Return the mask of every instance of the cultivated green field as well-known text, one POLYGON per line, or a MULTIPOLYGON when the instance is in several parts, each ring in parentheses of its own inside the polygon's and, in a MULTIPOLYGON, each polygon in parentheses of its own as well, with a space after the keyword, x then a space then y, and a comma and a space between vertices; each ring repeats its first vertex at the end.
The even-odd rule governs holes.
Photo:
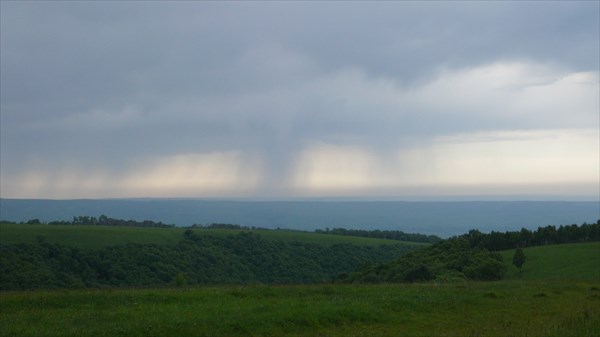
MULTIPOLYGON (((0 243, 8 244, 17 243, 36 242, 37 238, 43 236, 48 243, 55 243, 83 248, 99 248, 111 245, 131 243, 148 244, 163 244, 174 245, 182 239, 185 229, 179 228, 154 228, 132 227, 97 226, 49 225, 29 225, 0 223, 0 243)), ((281 230, 252 230, 265 239, 288 241, 294 241, 326 245, 340 244, 345 243, 359 245, 372 245, 404 243, 410 245, 426 245, 421 243, 405 242, 373 238, 318 234, 309 232, 281 230)), ((241 230, 215 229, 195 229, 195 233, 221 237, 238 234, 241 230)))
POLYGON ((512 260, 515 250, 502 251, 503 258, 507 262, 508 268, 506 279, 541 280, 587 280, 600 282, 600 242, 593 243, 565 244, 525 248, 526 261, 522 268, 522 272, 520 275, 517 268, 512 264, 512 260))
POLYGON ((484 283, 388 285, 353 285, 217 287, 182 289, 160 289, 10 292, 1 294, 0 325, 0 336, 273 336, 532 336, 597 336, 600 331, 600 284, 596 282, 538 282, 506 281, 484 283))

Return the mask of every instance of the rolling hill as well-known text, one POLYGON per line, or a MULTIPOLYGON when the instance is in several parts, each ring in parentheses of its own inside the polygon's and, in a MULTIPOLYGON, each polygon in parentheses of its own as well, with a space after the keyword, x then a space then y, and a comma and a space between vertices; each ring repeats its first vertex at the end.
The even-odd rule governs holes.
MULTIPOLYGON (((13 291, 1 291, 0 336, 153 336, 168 335, 191 336, 429 336, 519 336, 556 337, 569 336, 596 337, 600 329, 600 242, 529 247, 524 250, 527 260, 520 275, 511 262, 514 249, 500 252, 509 269, 503 280, 490 282, 456 281, 445 283, 437 281, 408 284, 351 284, 285 285, 269 286, 252 284, 224 285, 162 286, 158 288, 133 287, 101 289, 13 291)), ((0 246, 18 242, 40 244, 36 236, 44 236, 46 241, 110 251, 112 245, 134 248, 148 244, 154 257, 161 251, 155 247, 167 247, 185 235, 181 229, 129 228, 81 226, 54 227, 41 225, 8 225, 1 225, 0 246)), ((310 246, 334 249, 310 257, 305 261, 332 253, 340 240, 357 239, 365 248, 382 247, 376 243, 395 243, 393 241, 282 231, 257 231, 263 239, 257 240, 252 234, 229 230, 203 230, 193 231, 198 234, 208 234, 216 241, 229 237, 234 242, 262 243, 267 249, 261 260, 270 255, 273 247, 295 241, 294 250, 302 250, 310 246), (301 239, 308 245, 298 244, 301 239)), ((72 249, 59 256, 67 257, 82 253, 72 249)), ((119 263, 124 255, 116 254, 111 263, 119 263)), ((210 240, 201 242, 200 250, 206 248, 210 240)), ((62 248, 47 244, 41 245, 50 248, 62 248)), ((192 241, 184 245, 191 248, 192 241)), ((243 252, 240 257, 251 256, 243 252)))
MULTIPOLYGON (((37 241, 39 237, 43 237, 47 242, 84 248, 99 248, 112 245, 132 243, 143 244, 173 245, 181 240, 186 229, 182 228, 154 228, 132 227, 96 226, 60 225, 33 225, 0 223, 0 243, 6 244, 23 243, 32 243, 37 241)), ((269 240, 279 240, 287 242, 296 242, 316 244, 329 246, 335 244, 351 244, 365 246, 371 246, 395 244, 403 244, 413 246, 422 246, 422 243, 404 242, 393 240, 335 235, 327 235, 301 231, 281 230, 252 230, 251 232, 259 235, 263 238, 269 240)), ((198 233, 222 238, 227 236, 239 234, 242 230, 216 229, 197 229, 198 233)))

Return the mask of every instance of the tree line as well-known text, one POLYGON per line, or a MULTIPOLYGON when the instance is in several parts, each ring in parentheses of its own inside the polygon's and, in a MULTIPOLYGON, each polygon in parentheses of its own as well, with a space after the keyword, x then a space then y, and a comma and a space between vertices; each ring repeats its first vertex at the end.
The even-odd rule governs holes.
POLYGON ((504 232, 492 231, 489 233, 483 233, 478 230, 471 230, 467 233, 460 236, 468 241, 471 246, 483 247, 491 251, 495 251, 553 244, 575 243, 586 242, 600 241, 600 219, 594 224, 590 224, 584 223, 579 226, 575 224, 569 225, 561 225, 557 227, 551 225, 543 227, 539 227, 533 231, 523 228, 519 231, 508 231, 504 232))
POLYGON ((236 224, 222 223, 212 223, 207 225, 199 224, 194 224, 188 228, 197 229, 216 229, 237 230, 271 230, 268 228, 253 226, 244 226, 236 224))
MULTIPOLYGON (((111 218, 105 215, 100 215, 99 217, 89 216, 74 216, 72 221, 60 220, 47 222, 43 222, 36 218, 24 222, 20 222, 20 224, 36 225, 40 224, 55 225, 73 225, 110 226, 133 227, 142 227, 165 228, 174 228, 175 224, 165 224, 161 222, 157 222, 150 220, 137 221, 135 220, 127 220, 111 218)), ((16 222, 1 220, 2 223, 16 224, 16 222)))
POLYGON ((355 229, 335 228, 331 229, 327 228, 324 230, 317 229, 314 233, 327 234, 362 237, 377 238, 413 242, 430 243, 434 243, 442 241, 440 237, 433 235, 428 235, 416 233, 406 233, 402 231, 382 230, 369 230, 355 229))

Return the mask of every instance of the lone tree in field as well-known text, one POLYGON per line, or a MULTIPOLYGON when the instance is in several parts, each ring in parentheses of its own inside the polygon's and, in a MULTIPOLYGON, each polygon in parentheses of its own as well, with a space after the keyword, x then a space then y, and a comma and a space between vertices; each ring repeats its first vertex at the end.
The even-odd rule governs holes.
POLYGON ((521 271, 522 267, 526 260, 526 257, 522 249, 520 248, 518 248, 515 252, 515 253, 512 260, 513 265, 514 265, 519 269, 519 273, 521 273, 521 271))

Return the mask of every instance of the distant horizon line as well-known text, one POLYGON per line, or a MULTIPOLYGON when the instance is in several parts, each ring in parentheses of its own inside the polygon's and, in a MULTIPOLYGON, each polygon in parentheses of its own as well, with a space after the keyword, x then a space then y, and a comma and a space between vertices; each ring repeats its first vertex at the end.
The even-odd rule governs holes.
POLYGON ((147 201, 218 201, 241 202, 600 202, 600 196, 536 196, 514 195, 471 195, 467 196, 391 196, 387 197, 379 196, 336 196, 314 197, 103 197, 91 198, 87 197, 77 198, 60 198, 0 197, 0 200, 28 200, 51 201, 147 201))

